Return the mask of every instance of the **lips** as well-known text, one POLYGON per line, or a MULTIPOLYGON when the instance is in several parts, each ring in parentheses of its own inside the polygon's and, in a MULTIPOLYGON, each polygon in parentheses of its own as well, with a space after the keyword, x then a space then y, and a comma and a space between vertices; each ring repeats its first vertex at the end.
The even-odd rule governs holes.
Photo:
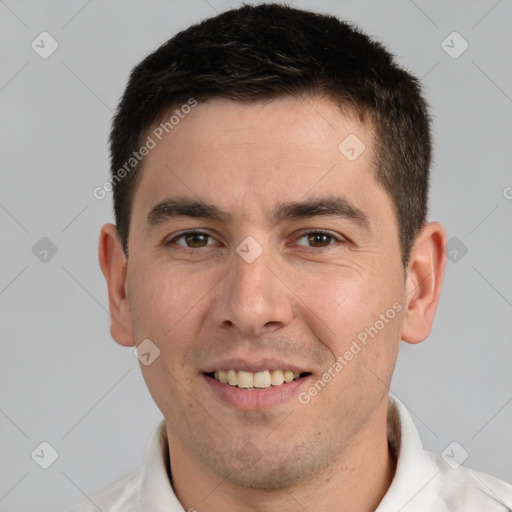
POLYGON ((236 356, 214 360, 202 371, 203 381, 209 390, 225 404, 238 410, 253 411, 268 410, 293 399, 312 377, 312 372, 302 365, 291 360, 252 354, 251 359, 236 356))
POLYGON ((205 374, 221 383, 242 389, 265 389, 274 386, 279 386, 293 381, 298 379, 302 376, 308 375, 308 372, 296 372, 289 370, 280 370, 282 369, 272 370, 268 369, 254 372, 242 370, 230 369, 225 370, 219 370, 205 374))

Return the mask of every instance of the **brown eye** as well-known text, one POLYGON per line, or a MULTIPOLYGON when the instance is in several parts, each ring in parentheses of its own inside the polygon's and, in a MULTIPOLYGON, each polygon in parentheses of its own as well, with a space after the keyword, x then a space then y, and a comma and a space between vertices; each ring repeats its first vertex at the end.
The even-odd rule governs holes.
POLYGON ((214 245, 215 241, 212 236, 206 233, 197 231, 190 231, 188 232, 184 232, 165 243, 166 247, 167 246, 177 245, 184 248, 196 248, 196 249, 205 247, 209 245, 214 245))
POLYGON ((310 231, 300 236, 296 243, 299 245, 314 248, 326 248, 332 245, 336 242, 342 243, 343 239, 339 238, 333 234, 328 232, 318 231, 310 231))
POLYGON ((331 236, 323 233, 315 233, 307 235, 308 241, 312 247, 324 247, 330 245, 332 238, 331 236))
POLYGON ((198 233, 192 233, 186 235, 183 237, 185 241, 187 246, 193 248, 203 247, 207 245, 209 236, 204 234, 198 233))

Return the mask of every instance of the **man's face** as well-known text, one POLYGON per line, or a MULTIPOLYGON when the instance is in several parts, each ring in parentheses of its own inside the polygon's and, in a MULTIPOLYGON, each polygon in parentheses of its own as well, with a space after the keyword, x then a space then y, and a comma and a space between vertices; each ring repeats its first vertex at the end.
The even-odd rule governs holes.
POLYGON ((146 157, 143 175, 134 197, 131 221, 126 289, 136 345, 149 338, 161 352, 149 366, 140 366, 150 391, 167 422, 171 456, 189 457, 221 477, 258 487, 273 487, 297 482, 327 467, 339 453, 366 437, 374 426, 383 427, 388 389, 400 339, 405 291, 397 224, 390 197, 376 181, 372 162, 374 143, 370 129, 343 114, 329 100, 291 98, 248 104, 218 99, 196 106, 146 157), (196 218, 181 204, 188 201, 210 205, 216 208, 193 208, 196 218), (259 388, 242 388, 218 381, 227 373, 242 386, 264 386, 259 388), (365 144, 365 150, 355 159, 362 146, 341 142, 352 134, 365 144), (164 200, 174 200, 173 208, 159 209, 146 221, 153 208, 164 200), (301 376, 279 385, 287 371, 301 376))

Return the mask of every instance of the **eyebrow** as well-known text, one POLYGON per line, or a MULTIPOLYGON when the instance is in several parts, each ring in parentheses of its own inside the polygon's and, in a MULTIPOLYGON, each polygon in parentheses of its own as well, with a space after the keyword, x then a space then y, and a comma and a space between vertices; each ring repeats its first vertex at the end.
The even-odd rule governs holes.
MULTIPOLYGON (((349 220, 354 222, 360 227, 368 231, 370 230, 370 223, 368 215, 345 198, 336 196, 327 196, 297 202, 281 203, 276 206, 268 216, 270 223, 275 224, 288 220, 308 219, 317 216, 331 216, 349 220)), ((187 198, 167 198, 155 205, 147 215, 146 220, 147 231, 168 220, 174 218, 185 217, 206 219, 226 224, 233 221, 232 215, 213 204, 187 198)))

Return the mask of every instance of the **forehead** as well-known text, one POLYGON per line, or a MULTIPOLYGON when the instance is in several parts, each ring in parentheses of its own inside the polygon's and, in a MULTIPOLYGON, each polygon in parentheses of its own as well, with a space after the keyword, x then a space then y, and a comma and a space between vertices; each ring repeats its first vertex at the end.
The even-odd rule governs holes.
POLYGON ((372 162, 373 154, 373 135, 371 129, 340 110, 332 101, 322 98, 303 98, 291 97, 262 102, 244 103, 221 99, 215 99, 195 106, 171 125, 159 124, 147 132, 156 144, 146 157, 141 180, 135 195, 133 213, 134 220, 145 213, 158 202, 169 196, 185 196, 221 205, 224 210, 235 212, 241 208, 246 212, 254 210, 263 213, 282 201, 296 201, 311 195, 340 194, 359 204, 364 209, 372 209, 372 195, 387 196, 375 179, 372 162))

